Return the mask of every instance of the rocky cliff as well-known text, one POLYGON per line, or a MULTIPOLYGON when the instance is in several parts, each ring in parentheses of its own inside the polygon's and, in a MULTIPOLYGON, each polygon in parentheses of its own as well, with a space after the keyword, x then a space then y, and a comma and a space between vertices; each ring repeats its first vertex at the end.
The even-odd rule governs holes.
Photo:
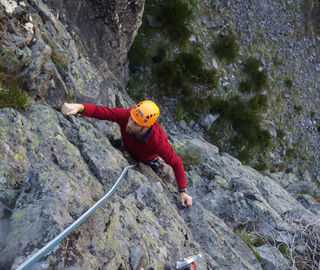
MULTIPOLYGON (((115 125, 82 117, 63 117, 58 109, 64 101, 84 101, 123 107, 134 104, 123 89, 126 78, 126 55, 140 24, 144 5, 144 1, 17 1, 1 0, 0 11, 1 48, 0 55, 0 65, 2 78, 1 91, 6 91, 7 78, 16 78, 20 88, 30 93, 26 110, 7 108, 0 109, 0 269, 14 269, 21 263, 75 220, 108 191, 119 176, 124 167, 133 162, 117 148, 116 142, 120 135, 115 125)), ((320 196, 320 190, 308 177, 301 182, 292 174, 276 173, 264 175, 225 153, 219 153, 218 148, 208 143, 199 136, 175 135, 168 131, 170 140, 185 163, 189 191, 194 201, 193 207, 186 209, 181 207, 175 185, 163 182, 148 167, 141 164, 135 169, 130 170, 113 197, 52 251, 35 264, 32 269, 174 269, 177 260, 195 253, 202 253, 202 258, 197 264, 198 269, 314 269, 319 268, 319 218, 320 208, 315 198, 320 196)))

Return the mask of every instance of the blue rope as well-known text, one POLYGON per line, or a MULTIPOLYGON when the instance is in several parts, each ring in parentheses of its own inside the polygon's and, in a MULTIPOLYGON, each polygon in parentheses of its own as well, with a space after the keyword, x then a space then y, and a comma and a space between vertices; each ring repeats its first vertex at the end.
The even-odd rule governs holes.
POLYGON ((62 232, 33 255, 29 258, 26 261, 16 268, 16 270, 23 270, 28 269, 35 263, 44 256, 44 255, 50 251, 65 238, 72 232, 80 225, 97 209, 112 195, 119 184, 126 173, 130 168, 135 168, 136 164, 128 166, 123 170, 123 171, 118 179, 111 189, 98 201, 89 209, 83 214, 74 222, 62 232))

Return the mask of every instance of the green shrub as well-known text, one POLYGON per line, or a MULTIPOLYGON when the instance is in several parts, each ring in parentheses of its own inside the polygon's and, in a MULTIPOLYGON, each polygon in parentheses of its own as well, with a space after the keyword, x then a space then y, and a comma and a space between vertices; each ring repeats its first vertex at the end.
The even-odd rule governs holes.
POLYGON ((141 34, 138 34, 135 39, 128 53, 128 57, 131 63, 136 66, 145 65, 147 62, 148 61, 147 50, 144 45, 144 40, 141 34))
POLYGON ((265 95, 257 95, 253 97, 249 100, 249 106, 252 110, 256 111, 260 111, 266 109, 267 105, 267 96, 265 95))
POLYGON ((232 62, 237 58, 239 50, 239 46, 236 41, 236 37, 234 33, 230 31, 227 35, 219 34, 216 40, 211 46, 213 50, 221 61, 222 59, 228 63, 232 62))
POLYGON ((183 52, 178 55, 177 54, 176 60, 175 60, 178 66, 178 68, 181 72, 184 78, 182 79, 186 79, 191 82, 191 81, 196 82, 202 85, 205 85, 209 87, 213 87, 215 86, 216 78, 216 71, 217 70, 213 69, 208 70, 204 68, 204 64, 199 54, 195 53, 189 53, 183 52))
POLYGON ((243 92, 259 92, 262 88, 266 86, 267 82, 267 75, 265 70, 259 70, 262 65, 260 61, 257 59, 253 57, 249 57, 245 62, 243 66, 243 70, 247 76, 248 77, 246 81, 240 83, 240 90, 243 92))
POLYGON ((173 60, 168 60, 164 61, 155 68, 155 76, 158 82, 159 88, 162 91, 168 96, 174 96, 180 98, 183 109, 186 113, 182 114, 180 113, 181 109, 180 108, 176 110, 176 119, 184 119, 190 121, 190 119, 209 112, 211 104, 206 97, 202 97, 200 93, 195 93, 194 91, 195 85, 201 86, 206 92, 217 86, 216 69, 211 69, 209 70, 204 68, 204 64, 199 54, 183 52, 176 56, 173 60))
POLYGON ((17 109, 26 109, 27 107, 28 100, 28 96, 26 92, 21 89, 18 83, 17 79, 10 77, 6 77, 4 73, 0 73, 0 108, 9 107, 11 107, 17 109))
POLYGON ((240 82, 239 87, 240 91, 244 93, 250 93, 254 91, 255 89, 255 84, 253 80, 251 79, 247 79, 244 81, 240 82))
POLYGON ((180 121, 184 118, 185 112, 183 106, 181 104, 177 104, 175 107, 175 110, 174 119, 179 122, 180 121))
POLYGON ((294 105, 294 108, 296 113, 300 113, 302 110, 302 106, 300 105, 294 105))
POLYGON ((168 96, 176 96, 178 97, 182 94, 188 97, 192 95, 193 93, 190 86, 196 83, 204 86, 208 88, 212 88, 216 86, 217 82, 216 73, 215 69, 208 70, 204 68, 203 62, 201 58, 198 54, 194 53, 190 53, 182 52, 176 56, 174 60, 168 60, 164 61, 155 68, 155 76, 159 84, 159 88, 168 96))
MULTIPOLYGON (((220 113, 220 118, 225 119, 231 123, 233 128, 238 134, 230 140, 231 144, 238 150, 245 146, 245 150, 240 152, 238 158, 243 161, 249 161, 251 156, 252 149, 259 147, 268 147, 271 141, 271 137, 268 131, 264 130, 260 127, 260 120, 258 112, 250 107, 250 100, 249 103, 242 100, 237 96, 227 100, 223 100, 220 98, 215 98, 209 97, 208 99, 210 103, 210 113, 220 113)), ((215 123, 214 123, 208 133, 209 135, 213 133, 215 128, 215 123)), ((253 104, 259 104, 257 100, 253 104)), ((251 107, 253 102, 251 100, 251 107)), ((259 101, 259 95, 257 99, 259 101)))
POLYGON ((277 129, 276 131, 277 133, 277 137, 281 139, 285 136, 285 132, 281 129, 277 129))
POLYGON ((181 0, 164 0, 162 4, 158 8, 156 12, 156 18, 168 32, 169 37, 172 42, 179 44, 185 44, 192 32, 189 29, 189 24, 191 20, 192 12, 187 3, 186 3, 181 0))
POLYGON ((254 247, 258 247, 263 245, 265 242, 262 238, 258 236, 253 233, 249 233, 244 230, 238 231, 240 230, 236 230, 235 232, 238 237, 248 246, 259 262, 261 265, 263 270, 264 268, 265 270, 265 266, 262 262, 261 258, 259 254, 255 249, 254 247))
POLYGON ((168 96, 178 96, 180 91, 183 86, 182 74, 176 62, 174 61, 166 60, 156 67, 154 71, 159 85, 160 90, 161 90, 168 96))
POLYGON ((283 243, 279 245, 278 248, 278 249, 282 254, 285 258, 289 258, 290 256, 290 251, 287 246, 287 245, 283 243))
POLYGON ((198 0, 189 0, 190 4, 194 6, 196 6, 198 4, 198 0))
POLYGON ((193 95, 189 96, 183 96, 181 100, 182 104, 187 112, 189 112, 190 115, 194 117, 193 118, 209 112, 210 110, 210 104, 207 99, 203 98, 193 95))
POLYGON ((293 84, 292 80, 288 79, 287 78, 284 82, 286 87, 288 88, 292 88, 293 84))

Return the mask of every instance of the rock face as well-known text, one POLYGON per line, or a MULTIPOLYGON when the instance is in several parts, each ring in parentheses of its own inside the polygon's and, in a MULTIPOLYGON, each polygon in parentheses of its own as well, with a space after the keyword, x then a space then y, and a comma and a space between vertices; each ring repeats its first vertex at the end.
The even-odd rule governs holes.
MULTIPOLYGON (((140 23, 143 2, 105 1, 76 2, 66 1, 49 1, 51 8, 39 0, 27 1, 0 1, 1 71, 16 76, 25 89, 42 98, 45 102, 35 99, 26 111, 7 108, 0 110, 0 269, 14 269, 74 221, 109 190, 122 171, 132 160, 128 159, 113 145, 119 135, 112 124, 76 116, 64 118, 56 107, 69 98, 71 89, 74 99, 116 106, 126 107, 133 102, 121 91, 115 90, 122 85, 113 72, 124 65, 125 54, 140 23), (96 30, 106 23, 113 34, 102 36, 102 43, 91 39, 94 31, 90 32, 93 21, 84 24, 87 18, 82 14, 87 10, 89 15, 98 11, 105 15, 112 14, 107 18, 97 18, 96 30), (110 42, 104 49, 101 44, 118 33, 119 43, 115 49, 110 42), (96 50, 100 58, 98 62, 83 56, 91 50, 96 50), (73 34, 60 20, 70 23, 72 29, 78 28, 80 32, 73 34)), ((147 166, 142 165, 129 171, 114 196, 54 249, 34 265, 31 269, 174 269, 176 261, 196 253, 202 253, 202 258, 197 264, 198 269, 263 269, 262 264, 279 269, 295 269, 296 263, 289 254, 305 254, 305 260, 310 259, 308 254, 315 254, 315 267, 319 252, 319 213, 313 196, 317 189, 306 182, 300 186, 292 174, 279 174, 263 175, 227 154, 220 154, 218 149, 201 139, 180 135, 169 138, 185 163, 190 195, 194 198, 194 205, 187 209, 181 208, 175 185, 163 183, 147 166), (244 229, 258 236, 268 245, 258 248, 252 243, 248 243, 236 232, 244 229), (292 252, 283 257, 278 251, 280 244, 292 252)))
POLYGON ((87 56, 99 59, 104 59, 113 73, 122 81, 126 73, 126 66, 127 52, 130 47, 139 27, 141 22, 144 4, 144 0, 135 0, 131 1, 121 0, 98 0, 90 1, 86 0, 76 1, 49 0, 48 2, 52 7, 56 9, 58 14, 64 21, 70 25, 71 31, 76 37, 77 44, 81 44, 84 48, 84 52, 87 56))
POLYGON ((91 1, 90 3, 69 1, 64 4, 54 1, 58 9, 74 11, 77 16, 71 17, 77 22, 72 29, 67 29, 59 19, 59 12, 53 13, 51 9, 40 1, 19 2, 19 4, 14 1, 2 1, 1 12, 1 25, 2 33, 0 38, 2 43, 0 58, 2 71, 18 78, 23 88, 42 98, 51 106, 60 107, 64 101, 86 100, 90 102, 114 104, 115 100, 115 93, 123 88, 123 84, 117 77, 123 78, 126 69, 125 64, 126 54, 133 40, 135 34, 141 22, 141 15, 143 8, 143 1, 133 2, 129 5, 122 2, 97 1, 96 5, 91 1), (96 20, 90 17, 97 12, 92 8, 98 8, 102 12, 96 20), (16 3, 17 8, 8 8, 10 2, 16 3), (126 21, 123 14, 129 15, 126 21), (94 55, 91 50, 99 53, 94 55), (83 36, 79 36, 80 29, 83 36), (3 7, 7 4, 7 10, 3 7), (95 58, 89 62, 89 58, 95 58), (88 14, 90 19, 85 18, 88 14), (107 20, 112 20, 109 24, 107 20), (108 26, 111 30, 107 30, 108 26))

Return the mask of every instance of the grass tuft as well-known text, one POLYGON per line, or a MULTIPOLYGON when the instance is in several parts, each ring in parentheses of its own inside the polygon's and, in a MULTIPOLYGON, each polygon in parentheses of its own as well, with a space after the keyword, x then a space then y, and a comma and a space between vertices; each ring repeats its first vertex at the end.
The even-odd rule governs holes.
POLYGON ((26 92, 21 89, 18 82, 16 78, 6 76, 4 73, 0 73, 0 108, 9 107, 11 107, 15 109, 25 109, 27 108, 28 100, 28 96, 26 92))
POLYGON ((211 46, 213 50, 216 54, 220 60, 227 61, 225 62, 230 63, 234 62, 238 55, 239 51, 239 46, 236 41, 236 37, 234 33, 230 31, 227 35, 219 34, 216 40, 211 46))
POLYGON ((247 77, 248 78, 244 81, 240 83, 240 90, 244 93, 258 92, 260 91, 266 86, 267 82, 267 75, 266 71, 262 69, 262 63, 257 59, 253 57, 249 57, 245 62, 243 66, 243 70, 247 77))
POLYGON ((181 45, 186 43, 190 36, 191 32, 189 28, 189 24, 191 20, 192 16, 192 11, 189 7, 188 4, 181 0, 164 0, 162 4, 158 8, 156 12, 156 18, 162 25, 167 31, 170 40, 174 43, 181 45))

